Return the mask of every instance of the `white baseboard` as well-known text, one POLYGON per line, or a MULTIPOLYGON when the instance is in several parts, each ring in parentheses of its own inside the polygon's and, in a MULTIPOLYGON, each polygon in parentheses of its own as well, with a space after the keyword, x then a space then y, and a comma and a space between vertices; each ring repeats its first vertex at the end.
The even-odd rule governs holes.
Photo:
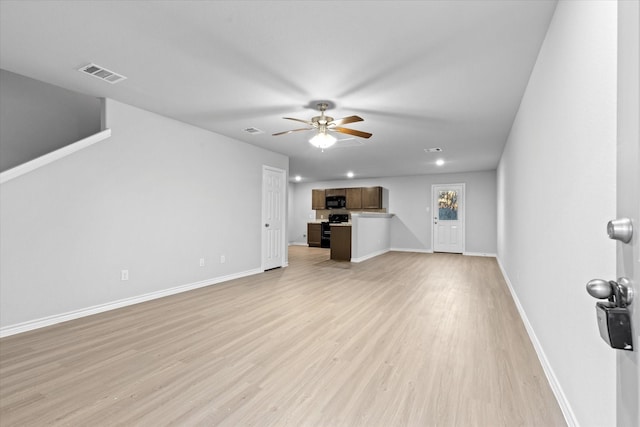
POLYGON ((0 328, 0 338, 49 326, 67 321, 100 313, 135 304, 176 294, 244 277, 256 274, 262 273, 262 269, 255 269, 233 274, 209 279, 175 287, 115 301, 69 312, 50 316, 21 323, 0 328))
POLYGON ((366 260, 370 259, 388 252, 391 250, 387 248, 382 250, 371 253, 361 257, 355 258, 351 258, 351 262, 356 263, 362 262, 366 260))
POLYGON ((433 250, 428 249, 410 248, 395 248, 391 247, 390 251, 402 252, 406 252, 425 253, 433 253, 433 250))
POLYGON ((471 256, 488 257, 492 257, 496 258, 497 256, 497 254, 493 253, 487 253, 469 252, 463 252, 463 255, 466 256, 471 256))
POLYGON ((306 242, 289 242, 288 246, 308 246, 308 243, 306 242))
POLYGON ((578 427, 579 425, 574 413, 553 370, 539 341, 532 326, 529 321, 506 272, 499 257, 496 256, 500 269, 511 294, 521 318, 541 364, 547 379, 563 414, 568 427, 578 427))

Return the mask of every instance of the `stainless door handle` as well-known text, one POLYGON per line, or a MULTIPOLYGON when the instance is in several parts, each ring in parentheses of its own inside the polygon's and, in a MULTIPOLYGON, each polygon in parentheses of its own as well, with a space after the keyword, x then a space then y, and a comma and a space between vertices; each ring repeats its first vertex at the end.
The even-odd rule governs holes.
POLYGON ((269 227, 269 224, 267 223, 266 222, 265 227, 269 227))
POLYGON ((616 306, 625 307, 633 302, 634 291, 631 286, 631 282, 627 277, 622 277, 615 281, 608 281, 600 279, 594 279, 589 281, 586 286, 587 292, 596 299, 610 299, 615 297, 616 306))

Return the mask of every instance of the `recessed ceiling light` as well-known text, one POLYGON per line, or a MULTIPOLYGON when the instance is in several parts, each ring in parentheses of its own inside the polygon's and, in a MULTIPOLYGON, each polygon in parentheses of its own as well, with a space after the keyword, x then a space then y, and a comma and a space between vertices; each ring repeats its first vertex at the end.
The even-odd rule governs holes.
POLYGON ((423 150, 427 153, 441 152, 443 151, 442 148, 436 147, 432 148, 427 148, 423 150))
POLYGON ((295 175, 295 181, 299 182, 302 179, 301 176, 297 175, 296 177, 295 175))
POLYGON ((444 165, 445 161, 443 159, 439 159, 437 160, 436 161, 436 165, 440 166, 444 165))
POLYGON ((353 178, 354 177, 354 173, 351 171, 350 170, 347 174, 348 179, 349 178, 353 178))

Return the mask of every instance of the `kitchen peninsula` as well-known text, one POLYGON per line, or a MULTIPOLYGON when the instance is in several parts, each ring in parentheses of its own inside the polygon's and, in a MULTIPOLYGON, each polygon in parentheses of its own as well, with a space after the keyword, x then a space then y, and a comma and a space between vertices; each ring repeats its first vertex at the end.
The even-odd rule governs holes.
POLYGON ((312 207, 316 212, 316 220, 308 223, 307 227, 308 245, 312 247, 319 247, 330 248, 330 260, 360 262, 384 253, 390 250, 390 237, 391 219, 394 215, 386 212, 384 201, 384 189, 379 187, 353 188, 317 190, 312 190, 312 207))

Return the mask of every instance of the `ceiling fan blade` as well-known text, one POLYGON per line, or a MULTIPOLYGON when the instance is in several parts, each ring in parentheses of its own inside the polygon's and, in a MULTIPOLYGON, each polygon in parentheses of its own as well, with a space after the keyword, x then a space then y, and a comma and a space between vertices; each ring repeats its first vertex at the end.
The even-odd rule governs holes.
POLYGON ((372 136, 372 134, 367 132, 360 131, 346 128, 338 127, 334 127, 329 130, 334 131, 352 135, 364 138, 368 138, 372 136))
POLYGON ((333 121, 328 124, 330 126, 339 126, 350 123, 362 121, 365 120, 360 117, 356 115, 352 116, 346 117, 345 118, 339 119, 333 121))
POLYGON ((313 130, 313 128, 298 128, 300 129, 295 129, 281 132, 272 134, 272 136, 277 136, 287 134, 294 132, 302 131, 313 130))
POLYGON ((309 121, 301 119, 287 117, 283 117, 283 119, 291 120, 301 122, 307 124, 311 126, 312 126, 315 124, 311 121, 309 121))

